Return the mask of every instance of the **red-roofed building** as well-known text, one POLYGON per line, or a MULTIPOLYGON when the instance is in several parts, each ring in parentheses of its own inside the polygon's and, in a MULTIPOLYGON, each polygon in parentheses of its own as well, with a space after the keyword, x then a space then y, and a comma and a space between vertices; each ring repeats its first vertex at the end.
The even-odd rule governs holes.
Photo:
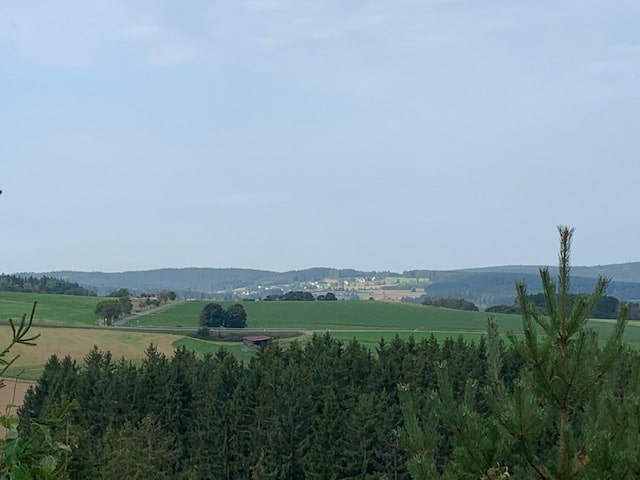
POLYGON ((243 349, 246 350, 257 347, 263 347, 267 345, 271 341, 271 337, 263 335, 256 335, 252 336, 246 336, 242 337, 243 343, 243 349))

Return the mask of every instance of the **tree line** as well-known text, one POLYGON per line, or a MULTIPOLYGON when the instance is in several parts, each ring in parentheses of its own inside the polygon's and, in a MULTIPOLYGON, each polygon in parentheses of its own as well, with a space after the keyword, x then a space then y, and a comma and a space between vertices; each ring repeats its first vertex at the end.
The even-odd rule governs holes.
POLYGON ((264 299, 264 301, 317 301, 337 301, 337 298, 335 294, 331 292, 329 292, 323 295, 322 294, 315 298, 312 293, 305 291, 291 291, 284 294, 273 294, 267 295, 264 299))
MULTIPOLYGON (((615 319, 619 315, 622 308, 626 308, 627 312, 627 318, 630 320, 636 320, 640 319, 640 305, 636 302, 623 302, 613 296, 607 295, 603 295, 596 303, 591 313, 591 318, 606 319, 615 319)), ((506 305, 496 305, 488 307, 484 310, 488 313, 498 313, 521 314, 521 310, 517 299, 513 304, 506 305)), ((543 315, 549 315, 545 293, 529 294, 528 299, 538 310, 543 315)), ((584 301, 590 295, 572 293, 567 296, 568 308, 570 309, 584 301)))
POLYGON ((479 311, 478 307, 473 303, 463 299, 455 298, 440 298, 436 299, 432 298, 427 298, 421 302, 423 305, 430 306, 447 308, 459 310, 474 311, 479 311))
POLYGON ((87 296, 96 296, 95 292, 83 287, 78 284, 55 278, 45 276, 35 277, 34 276, 24 277, 13 275, 2 274, 0 277, 0 291, 31 293, 56 294, 87 296))

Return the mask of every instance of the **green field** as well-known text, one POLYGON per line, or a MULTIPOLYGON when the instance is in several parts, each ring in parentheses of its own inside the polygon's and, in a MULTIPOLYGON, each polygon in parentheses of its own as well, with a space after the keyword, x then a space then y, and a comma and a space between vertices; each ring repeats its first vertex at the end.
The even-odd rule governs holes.
POLYGON ((172 343, 176 348, 180 347, 184 347, 194 352, 199 356, 203 356, 206 354, 214 354, 223 347, 234 355, 237 359, 245 362, 250 359, 254 352, 252 351, 243 351, 240 343, 230 343, 206 341, 193 338, 184 337, 172 343))
MULTIPOLYGON (((363 341, 377 341, 380 337, 391 338, 396 331, 406 336, 413 332, 417 338, 424 332, 433 333, 439 338, 461 334, 466 338, 476 338, 485 332, 487 315, 482 312, 462 311, 428 307, 420 305, 376 301, 300 302, 258 302, 242 302, 248 316, 247 322, 250 329, 291 329, 329 331, 342 338, 349 339, 355 336, 363 341), (381 332, 355 332, 340 334, 340 330, 373 330, 381 332)), ((0 320, 11 318, 18 321, 22 314, 31 312, 32 302, 37 300, 36 324, 60 324, 76 326, 96 326, 100 320, 94 313, 95 305, 103 298, 60 295, 0 292, 0 320)), ((208 301, 191 301, 181 303, 166 309, 136 318, 127 326, 155 326, 168 328, 197 326, 199 313, 208 301)), ((521 332, 521 321, 519 315, 496 315, 501 332, 512 331, 516 333, 521 332)), ((625 336, 628 342, 640 343, 640 322, 630 321, 625 336)), ((604 335, 611 331, 613 320, 595 320, 591 323, 604 335)), ((231 302, 221 302, 226 308, 231 302)))
MULTIPOLYGON (((365 330, 416 331, 474 333, 485 332, 487 315, 482 312, 460 311, 427 307, 420 305, 373 301, 303 302, 263 302, 242 302, 243 306, 247 312, 247 327, 253 329, 293 328, 304 330, 365 330)), ((198 315, 207 302, 194 301, 185 303, 157 313, 142 316, 127 324, 131 326, 196 327, 198 323, 198 315)), ((497 315, 501 329, 520 329, 519 317, 511 315, 497 315)), ((221 302, 227 308, 230 303, 221 302)))
POLYGON ((17 321, 26 313, 30 315, 34 301, 38 302, 35 319, 39 323, 55 323, 77 325, 98 325, 100 319, 94 312, 96 304, 104 298, 97 297, 89 297, 65 295, 0 292, 0 320, 12 319, 17 321))

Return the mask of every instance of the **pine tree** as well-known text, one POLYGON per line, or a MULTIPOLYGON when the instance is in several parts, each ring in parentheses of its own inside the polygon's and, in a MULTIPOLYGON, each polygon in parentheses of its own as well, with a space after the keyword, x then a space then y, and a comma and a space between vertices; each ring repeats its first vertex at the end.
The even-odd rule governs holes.
POLYGON ((411 464, 415 478, 507 478, 510 472, 521 478, 553 480, 636 478, 640 471, 639 455, 640 425, 638 378, 638 359, 623 349, 622 338, 626 322, 624 307, 604 346, 600 346, 597 332, 588 325, 590 314, 606 289, 609 280, 600 277, 592 293, 577 299, 570 309, 570 248, 573 229, 559 226, 560 240, 559 273, 557 285, 551 278, 546 267, 540 270, 548 317, 542 316, 530 301, 525 284, 519 281, 516 286, 523 324, 523 336, 508 335, 512 344, 525 363, 513 385, 502 376, 504 355, 495 324, 490 322, 488 343, 489 383, 482 393, 489 407, 487 411, 474 407, 472 397, 478 386, 467 381, 463 401, 456 401, 445 364, 441 370, 439 391, 434 396, 430 424, 422 428, 409 392, 403 394, 407 443, 413 453, 411 464), (428 443, 428 431, 445 431, 451 438, 451 452, 447 454, 444 464, 436 465, 439 447, 428 443))
POLYGON ((136 479, 147 479, 151 478, 160 480, 174 478, 172 470, 179 454, 173 448, 171 436, 161 427, 160 423, 149 416, 145 416, 137 426, 127 421, 120 429, 109 428, 106 432, 104 440, 104 461, 100 468, 100 478, 109 479, 119 478, 136 479))

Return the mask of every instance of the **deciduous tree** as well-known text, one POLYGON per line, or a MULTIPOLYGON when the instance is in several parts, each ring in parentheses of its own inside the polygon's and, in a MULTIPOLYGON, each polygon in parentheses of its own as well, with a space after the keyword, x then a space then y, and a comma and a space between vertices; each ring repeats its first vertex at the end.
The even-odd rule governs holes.
POLYGON ((227 313, 223 307, 219 303, 212 302, 205 305, 200 314, 199 321, 199 326, 215 327, 219 327, 224 325, 227 313))
POLYGON ((246 312, 244 308, 241 304, 236 303, 232 305, 227 309, 226 314, 224 321, 224 326, 230 328, 245 328, 247 324, 246 322, 247 316, 246 312))

